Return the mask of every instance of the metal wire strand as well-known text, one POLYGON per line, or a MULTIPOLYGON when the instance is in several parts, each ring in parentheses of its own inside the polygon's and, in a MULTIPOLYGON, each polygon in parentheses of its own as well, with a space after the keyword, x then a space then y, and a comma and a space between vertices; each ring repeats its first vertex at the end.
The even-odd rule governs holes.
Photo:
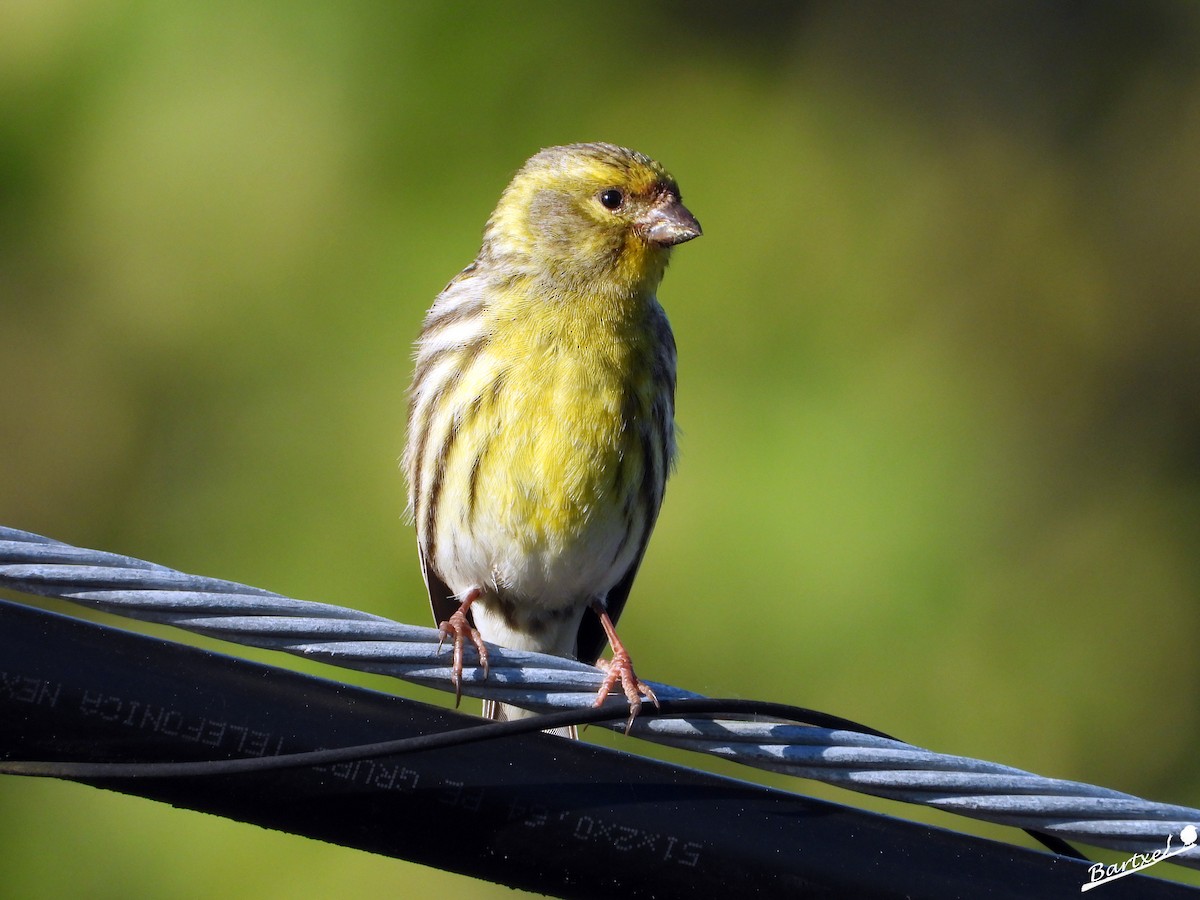
MULTIPOLYGON (((1101 787, 1038 775, 987 761, 937 753, 883 737, 776 721, 698 718, 636 720, 633 735, 663 744, 728 758, 748 765, 866 793, 1122 851, 1149 852, 1166 847, 1168 833, 1177 836, 1187 825, 1200 825, 1200 810, 1149 801, 1101 787)), ((448 652, 437 629, 408 625, 337 605, 298 600, 233 582, 188 574, 122 555, 80 548, 0 525, 0 586, 31 594, 61 598, 96 610, 167 625, 245 645, 280 650, 339 666, 397 677, 418 684, 453 692, 448 652)), ((486 680, 469 647, 462 693, 542 711, 590 707, 604 675, 595 667, 561 657, 509 650, 489 644, 490 671, 486 680)), ((673 686, 650 682, 658 698, 666 700, 701 697, 673 686)), ((1200 852, 1187 851, 1169 860, 1200 869, 1200 852)))

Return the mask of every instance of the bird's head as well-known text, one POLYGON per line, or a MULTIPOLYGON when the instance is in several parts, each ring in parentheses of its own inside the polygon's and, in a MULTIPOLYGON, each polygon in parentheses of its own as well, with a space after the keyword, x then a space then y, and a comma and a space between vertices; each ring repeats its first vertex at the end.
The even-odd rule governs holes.
POLYGON ((682 203, 677 183, 659 163, 635 151, 603 143, 587 143, 548 148, 530 158, 507 187, 485 230, 484 251, 517 264, 523 271, 558 281, 608 286, 617 291, 653 291, 661 278, 672 247, 701 235, 700 224, 682 203))

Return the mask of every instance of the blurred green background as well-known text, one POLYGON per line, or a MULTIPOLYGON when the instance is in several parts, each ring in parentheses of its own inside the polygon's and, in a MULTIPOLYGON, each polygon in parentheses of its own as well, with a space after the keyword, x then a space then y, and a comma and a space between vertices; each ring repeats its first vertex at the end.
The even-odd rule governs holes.
MULTIPOLYGON (((562 4, 6 1, 0 17, 0 522, 65 540, 419 623, 430 621, 398 474, 411 343, 431 298, 474 255, 483 223, 512 172, 538 147, 577 140, 613 140, 658 157, 676 176, 706 235, 677 251, 661 293, 680 346, 681 462, 621 630, 644 676, 711 694, 796 702, 856 718, 930 747, 1199 807, 1200 575, 1200 7, 1193 2, 736 4, 714 2, 562 4)), ((504 888, 80 786, 0 779, 0 867, 9 897, 283 897, 435 891, 441 896, 511 896, 504 888)), ((1021 843, 1021 835, 765 775, 766 783, 1021 843)))

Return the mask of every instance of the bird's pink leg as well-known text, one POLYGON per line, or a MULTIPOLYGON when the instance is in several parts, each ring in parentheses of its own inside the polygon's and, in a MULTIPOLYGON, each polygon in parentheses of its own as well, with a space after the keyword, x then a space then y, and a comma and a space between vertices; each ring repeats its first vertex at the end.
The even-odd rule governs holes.
POLYGON ((461 686, 463 667, 463 650, 466 639, 469 638, 477 650, 480 665, 486 679, 488 672, 488 653, 480 633, 470 623, 466 616, 470 607, 483 593, 481 589, 475 588, 468 592, 457 611, 445 621, 438 624, 442 636, 438 646, 439 652, 445 638, 450 637, 453 641, 452 666, 452 682, 455 688, 456 708, 461 701, 461 686))
POLYGON ((600 660, 597 664, 606 674, 593 705, 597 707, 601 706, 616 683, 620 681, 624 693, 630 705, 630 714, 625 731, 627 735, 641 707, 643 694, 658 707, 659 703, 653 691, 643 682, 638 679, 634 671, 628 652, 616 633, 615 627, 603 604, 597 600, 593 600, 591 605, 593 610, 599 617, 613 651, 613 658, 606 663, 600 660))

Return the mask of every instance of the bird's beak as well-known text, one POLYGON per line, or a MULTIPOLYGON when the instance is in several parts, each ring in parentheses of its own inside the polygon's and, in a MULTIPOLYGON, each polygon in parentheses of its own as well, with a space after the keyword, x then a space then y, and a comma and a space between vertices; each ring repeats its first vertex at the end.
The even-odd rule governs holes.
POLYGON ((702 235, 701 225, 677 197, 655 206, 639 221, 648 242, 661 246, 668 247, 683 243, 702 235))

